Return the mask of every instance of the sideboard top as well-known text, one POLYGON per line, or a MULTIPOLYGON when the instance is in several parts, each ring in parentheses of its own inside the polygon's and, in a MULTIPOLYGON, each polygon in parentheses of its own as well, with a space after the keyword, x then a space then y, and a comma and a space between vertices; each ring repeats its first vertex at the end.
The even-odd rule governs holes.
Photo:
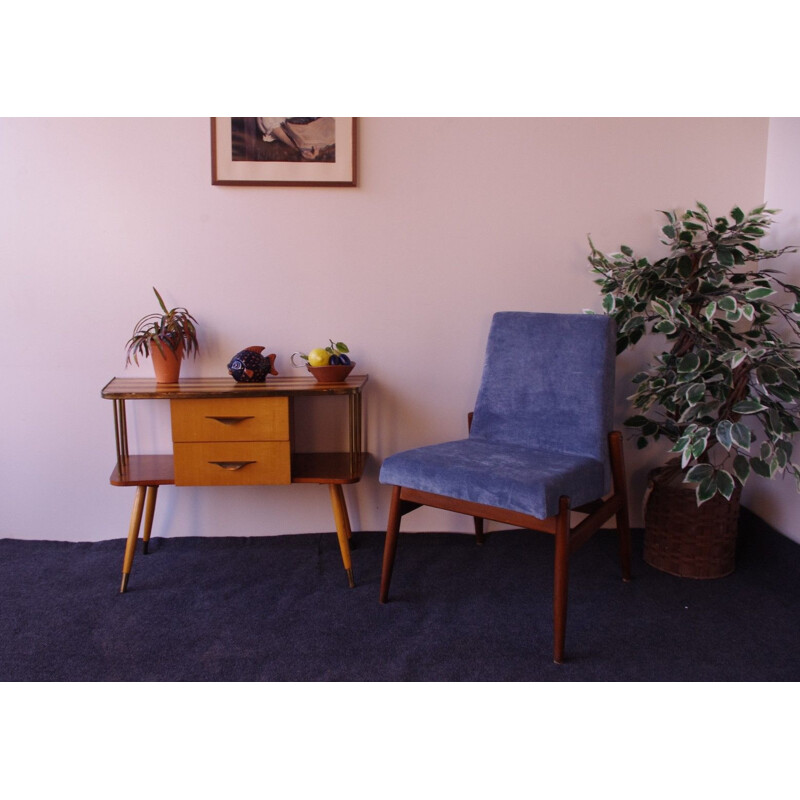
POLYGON ((120 400, 131 399, 196 399, 241 396, 256 397, 337 394, 359 394, 368 379, 368 375, 351 375, 342 383, 321 383, 311 376, 295 377, 270 376, 262 383, 238 383, 231 377, 207 378, 187 378, 171 384, 157 383, 154 378, 114 378, 102 389, 101 396, 106 399, 120 400))

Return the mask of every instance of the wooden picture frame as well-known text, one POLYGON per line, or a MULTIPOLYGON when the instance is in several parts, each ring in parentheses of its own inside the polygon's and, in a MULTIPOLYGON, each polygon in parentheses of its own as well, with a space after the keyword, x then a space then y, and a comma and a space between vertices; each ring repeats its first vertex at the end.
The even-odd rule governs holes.
POLYGON ((356 118, 342 117, 281 117, 225 118, 213 117, 211 121, 212 185, 287 186, 318 186, 349 187, 356 186, 356 166, 357 145, 356 118))

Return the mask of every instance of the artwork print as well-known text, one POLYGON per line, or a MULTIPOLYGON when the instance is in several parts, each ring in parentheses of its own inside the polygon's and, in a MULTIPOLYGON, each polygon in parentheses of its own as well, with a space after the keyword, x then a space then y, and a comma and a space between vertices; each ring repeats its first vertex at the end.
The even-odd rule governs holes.
POLYGON ((356 135, 354 118, 320 117, 232 117, 228 118, 212 118, 212 183, 216 185, 302 185, 355 186, 356 135))

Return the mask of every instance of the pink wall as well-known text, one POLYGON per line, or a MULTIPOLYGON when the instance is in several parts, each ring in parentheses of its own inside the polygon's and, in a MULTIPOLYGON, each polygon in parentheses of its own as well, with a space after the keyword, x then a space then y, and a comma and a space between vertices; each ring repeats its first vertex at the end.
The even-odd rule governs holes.
MULTIPOLYGON (((765 197, 771 207, 780 209, 774 230, 765 245, 774 248, 796 245, 800 248, 800 118, 772 118, 770 122, 769 131, 765 197)), ((749 481, 743 495, 743 502, 774 527, 800 543, 800 496, 794 479, 790 475, 770 481, 757 479, 749 481)), ((783 271, 785 280, 800 286, 800 255, 787 254, 770 265, 783 271)), ((799 452, 797 442, 794 451, 799 452)))
MULTIPOLYGON (((0 119, 0 253, 5 281, 0 303, 8 341, 2 351, 2 537, 98 540, 126 534, 131 492, 107 485, 113 459, 111 405, 99 393, 111 376, 138 373, 124 367, 124 344, 136 319, 153 308, 152 284, 158 286, 169 303, 187 305, 201 323, 203 358, 187 364, 186 375, 220 375, 229 357, 243 346, 262 343, 279 354, 278 369, 289 372, 288 355, 338 337, 352 346, 361 369, 371 375, 367 397, 368 445, 375 458, 363 483, 347 489, 355 528, 382 529, 388 494, 375 480, 380 459, 397 449, 463 435, 477 386, 489 320, 495 309, 573 312, 600 307, 586 260, 588 233, 603 250, 622 244, 658 253, 659 209, 685 207, 698 199, 723 212, 735 204, 755 205, 763 200, 768 128, 767 119, 366 118, 360 121, 358 188, 211 187, 208 119, 0 119)), ((325 487, 296 486, 281 488, 164 490, 154 535, 271 534, 333 530, 325 487)), ((170 443, 165 408, 135 412, 135 446, 165 450, 170 443)), ((441 512, 419 512, 407 524, 430 529, 469 529, 462 519, 441 512)), ((631 479, 637 504, 649 463, 661 460, 659 452, 629 453, 631 479)), ((619 417, 626 416, 627 379, 644 353, 619 363, 619 417)))

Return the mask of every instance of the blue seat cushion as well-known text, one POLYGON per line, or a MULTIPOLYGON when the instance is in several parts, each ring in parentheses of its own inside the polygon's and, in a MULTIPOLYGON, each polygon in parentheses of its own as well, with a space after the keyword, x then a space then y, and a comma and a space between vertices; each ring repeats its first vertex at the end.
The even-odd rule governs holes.
POLYGON ((521 512, 541 518, 557 515, 560 495, 568 496, 572 508, 604 496, 608 489, 604 466, 601 461, 586 456, 546 451, 503 442, 497 443, 475 437, 422 447, 394 454, 383 462, 379 478, 381 483, 401 486, 459 499, 521 512))

